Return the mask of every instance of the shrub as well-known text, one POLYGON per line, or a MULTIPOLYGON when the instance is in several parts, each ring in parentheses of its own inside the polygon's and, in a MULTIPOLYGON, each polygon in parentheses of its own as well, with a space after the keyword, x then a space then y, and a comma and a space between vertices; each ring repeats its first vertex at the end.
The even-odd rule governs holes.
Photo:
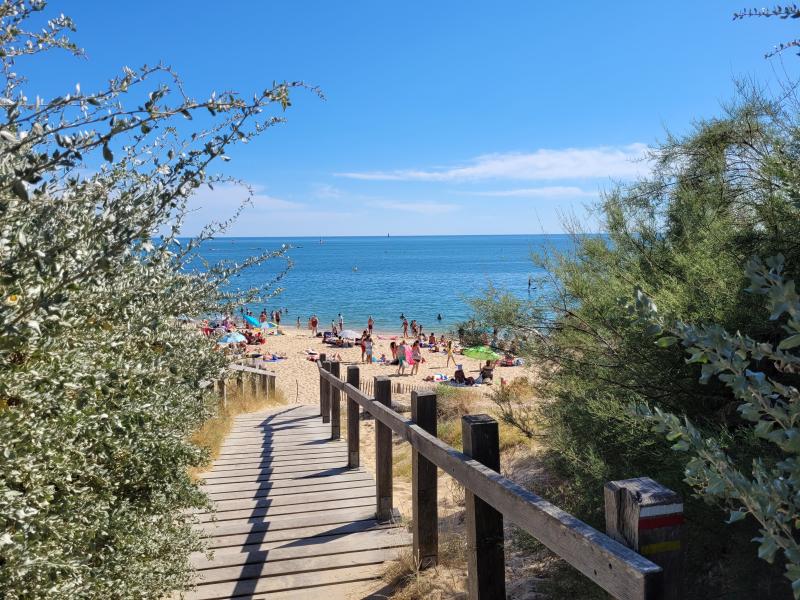
POLYGON ((185 515, 206 502, 187 471, 205 461, 205 453, 188 439, 214 411, 215 398, 199 384, 219 372, 225 361, 212 342, 179 324, 179 317, 229 310, 231 305, 268 293, 268 288, 225 293, 233 277, 249 265, 284 255, 281 250, 252 258, 242 265, 194 265, 198 245, 226 225, 211 225, 197 239, 181 243, 177 237, 189 197, 199 186, 223 180, 207 172, 215 159, 226 160, 226 147, 249 139, 279 121, 270 106, 287 107, 289 85, 281 84, 247 100, 227 93, 200 101, 185 97, 174 74, 163 66, 126 69, 95 94, 76 89, 57 98, 41 100, 27 89, 15 63, 19 57, 59 49, 80 53, 66 35, 74 26, 66 16, 35 25, 43 1, 3 0, 0 4, 0 58, 5 85, 0 100, 0 363, 0 596, 6 598, 138 598, 162 596, 190 582, 189 553, 201 546, 185 515), (185 139, 174 122, 203 112, 211 126, 185 139), (135 106, 122 106, 125 97, 135 106))

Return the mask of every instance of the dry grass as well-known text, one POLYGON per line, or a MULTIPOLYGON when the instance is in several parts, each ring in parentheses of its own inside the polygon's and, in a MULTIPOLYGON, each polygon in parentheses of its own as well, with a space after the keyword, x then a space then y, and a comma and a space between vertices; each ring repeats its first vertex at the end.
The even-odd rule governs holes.
POLYGON ((206 465, 190 469, 190 475, 194 478, 198 478, 198 474, 206 470, 207 466, 217 458, 222 444, 232 428, 234 417, 240 414, 258 411, 287 404, 282 394, 278 391, 268 399, 265 394, 261 393, 256 396, 252 394, 246 380, 245 390, 243 394, 239 392, 238 388, 229 380, 227 387, 227 400, 224 406, 220 397, 217 415, 206 421, 190 438, 193 443, 208 450, 209 459, 206 465))
POLYGON ((439 564, 432 569, 421 570, 410 549, 403 552, 397 559, 389 564, 384 575, 384 580, 392 589, 391 599, 396 600, 439 600, 455 598, 465 598, 466 564, 466 547, 464 537, 454 532, 446 532, 440 537, 439 552, 439 564))

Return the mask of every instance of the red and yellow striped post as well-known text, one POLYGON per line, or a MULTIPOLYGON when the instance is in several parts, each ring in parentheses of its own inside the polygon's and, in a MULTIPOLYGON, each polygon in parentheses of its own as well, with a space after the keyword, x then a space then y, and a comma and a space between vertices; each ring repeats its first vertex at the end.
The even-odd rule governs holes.
POLYGON ((607 534, 662 567, 664 572, 662 582, 663 589, 661 597, 665 600, 677 600, 683 597, 684 581, 683 575, 685 551, 683 502, 678 494, 649 478, 642 477, 632 479, 608 482, 604 488, 606 527, 607 534))

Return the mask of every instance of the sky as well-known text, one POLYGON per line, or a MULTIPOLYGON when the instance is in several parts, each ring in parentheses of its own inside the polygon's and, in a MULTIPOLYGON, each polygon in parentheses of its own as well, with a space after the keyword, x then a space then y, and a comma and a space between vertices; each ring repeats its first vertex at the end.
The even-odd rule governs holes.
MULTIPOLYGON (((646 148, 672 133, 687 133, 695 120, 720 115, 722 105, 733 97, 737 77, 771 85, 800 58, 788 53, 781 61, 763 59, 765 53, 797 32, 794 22, 766 19, 731 20, 739 1, 607 2, 471 1, 263 1, 148 0, 104 2, 51 0, 47 10, 72 16, 78 29, 72 38, 87 51, 85 60, 56 55, 24 65, 33 91, 44 96, 62 94, 80 83, 84 92, 99 87, 124 67, 165 62, 179 73, 189 94, 203 99, 212 91, 235 90, 249 95, 286 79, 318 86, 325 98, 296 89, 285 122, 251 143, 234 148, 218 170, 249 183, 256 191, 253 203, 227 234, 241 236, 288 236, 558 233, 567 217, 575 214, 590 231, 598 227, 589 209, 605 189, 647 173, 646 148)), ((195 234, 203 223, 228 217, 246 194, 242 188, 219 186, 196 195, 184 233, 195 234)))

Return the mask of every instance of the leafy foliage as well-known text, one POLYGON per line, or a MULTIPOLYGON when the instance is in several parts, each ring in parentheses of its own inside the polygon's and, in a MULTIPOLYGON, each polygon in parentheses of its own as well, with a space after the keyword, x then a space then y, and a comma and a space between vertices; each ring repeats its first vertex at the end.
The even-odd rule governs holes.
MULTIPOLYGON (((717 438, 704 436, 688 419, 645 406, 639 408, 640 413, 655 423, 656 432, 664 433, 675 449, 689 453, 691 458, 686 467, 686 480, 707 500, 721 502, 730 509, 729 524, 751 515, 758 523, 760 528, 758 556, 772 563, 779 549, 787 560, 786 576, 791 580, 795 598, 800 598, 800 546, 796 534, 800 517, 800 425, 800 391, 784 380, 800 371, 800 356, 796 354, 800 341, 800 301, 793 281, 783 281, 784 258, 779 256, 767 261, 752 260, 746 269, 751 283, 750 291, 766 298, 771 321, 787 316, 784 328, 787 334, 778 343, 760 342, 740 333, 731 334, 718 325, 695 325, 679 322, 666 330, 657 343, 664 348, 679 341, 690 354, 688 362, 702 365, 700 381, 706 383, 714 376, 725 384, 741 402, 737 409, 742 418, 751 424, 754 436, 776 446, 779 451, 775 457, 756 457, 749 468, 732 458, 717 438)), ((639 314, 658 324, 655 305, 643 297, 639 303, 639 314)))
POLYGON ((202 547, 185 516, 206 501, 186 471, 204 461, 204 451, 189 442, 190 435, 214 412, 214 397, 200 387, 201 381, 217 374, 225 362, 210 342, 180 324, 183 317, 230 310, 230 306, 275 292, 282 273, 262 288, 227 293, 241 270, 271 258, 284 259, 285 248, 254 257, 242 264, 198 265, 197 245, 227 227, 227 222, 212 224, 190 242, 177 239, 189 197, 198 187, 226 179, 207 171, 214 160, 227 160, 226 147, 247 141, 281 121, 280 112, 289 106, 289 89, 299 84, 278 84, 248 99, 227 91, 198 102, 185 94, 177 76, 164 66, 125 69, 101 91, 87 94, 79 89, 51 100, 28 94, 14 60, 54 49, 81 53, 66 35, 74 26, 64 15, 34 26, 44 1, 4 0, 0 3, 0 55, 4 84, 0 99, 0 338, 0 594, 5 598, 138 598, 163 596, 190 583, 189 553, 202 547), (184 138, 183 119, 209 124, 184 138))
MULTIPOLYGON (((474 304, 476 321, 513 335, 520 350, 539 371, 538 396, 544 400, 539 411, 527 417, 535 431, 545 422, 551 469, 558 481, 548 493, 566 509, 597 526, 603 527, 602 485, 607 481, 647 475, 688 497, 692 491, 684 481, 684 465, 663 437, 653 435, 650 423, 629 411, 630 405, 646 403, 665 412, 686 415, 704 435, 716 438, 737 464, 748 464, 757 456, 768 462, 778 457, 775 447, 753 433, 753 428, 736 409, 741 403, 718 378, 699 384, 700 364, 685 361, 680 347, 654 343, 659 336, 659 327, 643 328, 638 316, 627 309, 636 288, 673 318, 692 323, 718 323, 721 328, 775 343, 782 337, 781 324, 770 320, 759 299, 746 291, 749 283, 741 268, 750 256, 785 255, 786 276, 795 275, 800 261, 800 139, 796 122, 797 108, 788 95, 774 102, 744 87, 722 117, 701 122, 685 137, 670 137, 650 155, 651 175, 640 181, 613 189, 596 207, 607 235, 587 235, 572 223, 574 246, 569 252, 544 251, 536 260, 546 273, 543 296, 532 300, 513 299, 495 289, 474 304)), ((685 507, 690 522, 687 566, 692 599, 720 596, 732 598, 783 597, 789 591, 779 572, 747 552, 748 541, 755 533, 746 520, 725 532, 717 508, 691 500, 685 507)))

